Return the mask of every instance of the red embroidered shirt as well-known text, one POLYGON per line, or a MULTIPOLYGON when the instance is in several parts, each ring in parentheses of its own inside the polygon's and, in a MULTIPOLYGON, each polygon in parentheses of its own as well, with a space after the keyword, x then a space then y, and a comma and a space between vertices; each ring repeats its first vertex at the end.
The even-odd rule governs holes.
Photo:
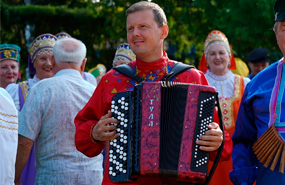
MULTIPOLYGON (((75 119, 76 132, 75 137, 75 144, 78 150, 85 154, 86 156, 93 157, 101 153, 105 146, 105 142, 94 142, 91 137, 91 131, 93 127, 100 119, 104 115, 110 110, 112 97, 118 92, 129 91, 133 90, 136 81, 127 77, 112 69, 104 76, 102 78, 90 100, 82 110, 78 114, 75 119)), ((155 62, 149 63, 144 62, 138 59, 129 63, 129 64, 136 73, 147 81, 159 81, 164 75, 168 73, 176 62, 169 59, 165 52, 163 57, 155 62)), ((179 74, 171 79, 171 81, 178 82, 183 82, 196 84, 209 85, 204 75, 201 71, 192 68, 179 74)), ((129 184, 133 185, 144 184, 155 184, 157 185, 164 184, 158 177, 139 177, 136 182, 124 183, 122 184, 129 184)), ((227 131, 225 134, 225 146, 220 160, 227 160, 230 158, 232 150, 232 141, 227 131)), ((104 173, 103 182, 104 185, 110 185, 115 183, 110 181, 108 173, 109 162, 108 161, 108 157, 105 157, 106 164, 104 173)), ((217 151, 210 153, 210 159, 214 159, 215 155, 217 151)), ((215 115, 214 121, 218 123, 217 112, 215 115)), ((105 156, 108 156, 108 150, 106 150, 105 156)))

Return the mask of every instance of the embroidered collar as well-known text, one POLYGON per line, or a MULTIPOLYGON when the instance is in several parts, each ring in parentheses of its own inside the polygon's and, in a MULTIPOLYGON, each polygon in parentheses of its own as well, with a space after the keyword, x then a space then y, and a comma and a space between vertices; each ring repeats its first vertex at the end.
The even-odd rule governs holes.
POLYGON ((151 62, 145 62, 137 58, 136 59, 136 64, 138 69, 142 71, 147 70, 156 70, 161 68, 167 64, 168 60, 169 60, 167 55, 165 51, 163 51, 163 56, 159 59, 157 61, 151 62))
POLYGON ((223 81, 227 80, 230 76, 232 72, 229 70, 228 71, 225 75, 219 76, 221 75, 216 75, 210 71, 208 69, 206 73, 210 76, 208 77, 210 77, 215 80, 218 81, 223 81))

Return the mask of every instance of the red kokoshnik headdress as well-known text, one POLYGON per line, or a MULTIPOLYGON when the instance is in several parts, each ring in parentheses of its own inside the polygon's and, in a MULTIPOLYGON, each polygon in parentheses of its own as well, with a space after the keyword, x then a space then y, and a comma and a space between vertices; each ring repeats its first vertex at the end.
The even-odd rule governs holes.
MULTIPOLYGON (((222 44, 230 51, 230 48, 229 43, 227 38, 221 31, 217 30, 213 30, 213 31, 209 33, 205 41, 204 46, 204 52, 200 61, 198 69, 205 73, 206 72, 208 68, 207 67, 207 63, 205 55, 210 47, 217 43, 222 44)), ((229 69, 236 69, 236 65, 233 54, 231 52, 231 58, 230 62, 231 64, 229 67, 229 69)))

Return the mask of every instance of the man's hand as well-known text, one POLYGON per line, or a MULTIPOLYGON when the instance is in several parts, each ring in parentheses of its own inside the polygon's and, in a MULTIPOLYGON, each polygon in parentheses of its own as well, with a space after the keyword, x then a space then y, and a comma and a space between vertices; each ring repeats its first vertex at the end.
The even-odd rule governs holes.
POLYGON ((20 181, 18 180, 14 182, 15 184, 16 185, 22 185, 20 181))
POLYGON ((107 114, 101 117, 101 118, 95 126, 93 127, 92 132, 92 136, 95 141, 108 141, 117 138, 119 135, 120 134, 116 132, 117 127, 115 126, 118 123, 117 119, 111 118, 111 111, 109 110, 107 114), (114 123, 115 125, 110 125, 112 124, 110 123, 114 123))
POLYGON ((223 133, 220 128, 218 124, 214 122, 211 122, 208 127, 211 130, 206 131, 205 135, 200 136, 199 138, 200 139, 196 141, 196 144, 200 145, 202 145, 198 148, 204 151, 210 152, 213 151, 217 150, 220 146, 223 140, 223 133))
POLYGON ((30 139, 23 136, 19 134, 18 135, 18 144, 16 160, 15 167, 15 177, 14 181, 15 185, 21 185, 20 178, 21 178, 21 174, 25 166, 28 161, 30 154, 31 151, 33 146, 33 140, 30 139))

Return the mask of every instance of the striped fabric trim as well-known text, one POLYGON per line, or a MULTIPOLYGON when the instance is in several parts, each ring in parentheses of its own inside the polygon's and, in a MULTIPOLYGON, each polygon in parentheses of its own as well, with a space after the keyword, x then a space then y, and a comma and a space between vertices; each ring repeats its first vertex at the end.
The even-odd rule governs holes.
POLYGON ((270 119, 268 124, 268 128, 275 123, 275 121, 277 116, 276 112, 277 100, 280 86, 281 76, 282 72, 283 58, 278 62, 277 70, 277 74, 271 96, 270 103, 269 112, 270 110, 270 119))
POLYGON ((9 117, 13 117, 18 118, 18 116, 17 115, 7 114, 0 112, 0 115, 9 117))
POLYGON ((19 129, 15 128, 14 128, 3 126, 0 125, 0 128, 8 129, 9 130, 13 130, 17 131, 19 129))
POLYGON ((17 124, 18 124, 18 122, 12 121, 8 121, 0 118, 0 121, 2 121, 6 123, 17 124))

